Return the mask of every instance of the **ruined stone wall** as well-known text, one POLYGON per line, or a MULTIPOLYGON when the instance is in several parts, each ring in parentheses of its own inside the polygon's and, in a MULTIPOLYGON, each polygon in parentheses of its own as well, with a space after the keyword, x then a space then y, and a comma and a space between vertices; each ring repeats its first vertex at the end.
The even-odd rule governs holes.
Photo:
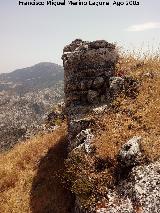
POLYGON ((118 58, 118 55, 114 45, 102 40, 91 42, 84 41, 77 39, 70 44, 65 47, 63 51, 63 56, 62 56, 65 73, 65 81, 64 79, 65 86, 64 90, 65 92, 65 99, 66 107, 73 107, 79 105, 91 105, 95 104, 104 103, 108 97, 109 78, 114 75, 115 69, 115 64, 118 58))
MULTIPOLYGON (((76 153, 77 150, 89 157, 94 156, 95 152, 92 146, 92 142, 95 134, 94 127, 92 129, 92 123, 97 121, 94 118, 94 112, 101 112, 108 107, 108 105, 112 100, 123 92, 124 95, 134 99, 138 93, 138 81, 129 76, 125 76, 119 77, 115 76, 115 66, 118 59, 118 54, 114 45, 102 40, 92 42, 88 42, 78 39, 65 47, 62 55, 65 73, 65 78, 64 82, 65 86, 65 109, 68 122, 68 130, 69 148, 70 154, 76 153)), ((157 184, 157 180, 159 180, 160 176, 156 169, 159 168, 159 160, 146 166, 145 156, 141 149, 141 143, 142 137, 136 136, 125 143, 121 148, 117 157, 118 162, 117 166, 119 173, 118 181, 113 189, 114 190, 108 188, 107 194, 102 199, 100 195, 97 207, 92 204, 86 208, 83 206, 79 195, 75 193, 75 202, 73 208, 73 213, 89 213, 112 212, 117 212, 121 213, 125 212, 129 213, 137 211, 152 213, 152 212, 157 213, 160 206, 160 198, 159 187, 157 184)))
POLYGON ((86 117, 87 115, 94 107, 105 104, 109 101, 110 96, 109 85, 110 78, 115 75, 115 66, 118 59, 117 51, 114 44, 109 43, 103 40, 96 41, 90 42, 84 41, 77 39, 70 44, 64 47, 62 59, 63 59, 64 73, 64 85, 65 99, 66 113, 68 121, 68 137, 70 144, 71 149, 75 148, 78 145, 74 137, 79 134, 83 130, 88 129, 92 121, 86 117))

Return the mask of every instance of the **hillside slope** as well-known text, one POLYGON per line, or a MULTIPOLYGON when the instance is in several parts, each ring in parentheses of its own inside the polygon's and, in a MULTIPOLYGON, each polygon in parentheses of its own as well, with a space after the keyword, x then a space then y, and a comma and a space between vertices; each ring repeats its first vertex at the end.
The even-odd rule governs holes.
MULTIPOLYGON (((80 145, 67 156, 66 124, 64 123, 52 133, 44 135, 39 135, 23 144, 16 145, 11 151, 0 155, 0 171, 1 207, 0 212, 9 212, 18 213, 22 212, 43 213, 47 212, 60 213, 70 213, 74 200, 71 193, 63 187, 67 184, 63 185, 60 177, 65 177, 72 193, 78 197, 81 204, 86 208, 93 206, 97 209, 97 212, 105 212, 104 208, 108 208, 108 192, 111 191, 110 197, 113 198, 112 190, 116 188, 119 193, 119 197, 115 199, 114 203, 110 206, 114 213, 121 203, 122 211, 126 200, 129 202, 121 192, 126 193, 131 193, 131 199, 133 190, 129 185, 124 192, 123 183, 128 184, 135 186, 132 181, 128 183, 127 174, 128 170, 122 170, 123 174, 119 169, 118 154, 124 144, 134 136, 141 136, 142 140, 140 146, 144 158, 143 158, 138 170, 141 174, 143 168, 147 168, 151 174, 150 168, 151 162, 159 161, 160 157, 160 127, 159 123, 160 117, 160 62, 159 57, 149 57, 144 60, 138 59, 131 56, 122 56, 117 67, 117 76, 128 75, 133 77, 139 81, 139 89, 135 97, 131 97, 127 96, 123 93, 113 101, 109 108, 100 112, 96 111, 91 117, 94 121, 93 126, 95 136, 90 147, 94 149, 92 154, 86 154, 80 145), (120 192, 116 187, 121 185, 120 192)), ((143 212, 141 203, 137 203, 133 201, 134 213, 143 212)), ((152 209, 156 208, 159 204, 155 202, 155 207, 150 200, 147 205, 151 205, 151 212, 158 213, 152 209)), ((146 187, 143 192, 153 196, 152 189, 148 192, 146 187)), ((159 165, 157 167, 157 177, 159 177, 159 165)), ((157 182, 155 187, 159 187, 159 182, 157 182)), ((131 174, 134 180, 134 173, 131 174)), ((156 199, 159 199, 159 193, 156 199)), ((101 110, 100 106, 97 110, 101 110)))
POLYGON ((14 149, 7 153, 1 154, 0 159, 0 201, 1 205, 0 208, 0 212, 7 213, 11 212, 14 213, 30 213, 28 212, 37 213, 53 212, 56 213, 70 213, 70 210, 72 202, 72 197, 69 191, 62 186, 61 179, 58 177, 63 174, 64 170, 64 160, 67 154, 66 133, 66 129, 65 124, 50 134, 42 135, 37 136, 23 144, 16 145, 14 149))
POLYGON ((76 119, 70 121, 70 143, 72 147, 67 160, 67 170, 68 178, 70 182, 72 191, 76 197, 76 203, 75 208, 80 212, 92 212, 96 213, 105 212, 120 212, 122 213, 127 212, 157 213, 160 206, 160 188, 159 181, 157 181, 160 177, 159 171, 160 167, 160 73, 160 59, 158 55, 154 56, 148 56, 142 59, 129 55, 120 56, 117 66, 115 79, 124 80, 123 88, 118 81, 114 85, 110 83, 110 88, 114 89, 113 97, 108 104, 102 104, 89 109, 89 113, 85 111, 85 115, 77 116, 80 110, 74 110, 74 115, 76 119), (129 84, 129 81, 134 83, 129 84))

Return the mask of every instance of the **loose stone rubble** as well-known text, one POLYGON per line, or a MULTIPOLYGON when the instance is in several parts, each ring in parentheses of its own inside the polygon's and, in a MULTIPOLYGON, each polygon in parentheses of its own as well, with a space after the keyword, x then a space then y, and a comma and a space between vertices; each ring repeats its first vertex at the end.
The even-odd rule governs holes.
POLYGON ((117 96, 124 88, 124 79, 120 77, 111 77, 110 80, 110 89, 111 93, 113 96, 117 96))
POLYGON ((80 149, 84 149, 84 151, 88 154, 89 154, 93 151, 93 147, 91 145, 92 139, 94 138, 94 134, 93 136, 91 129, 85 129, 87 130, 82 130, 76 137, 76 141, 77 145, 76 143, 76 148, 80 149))

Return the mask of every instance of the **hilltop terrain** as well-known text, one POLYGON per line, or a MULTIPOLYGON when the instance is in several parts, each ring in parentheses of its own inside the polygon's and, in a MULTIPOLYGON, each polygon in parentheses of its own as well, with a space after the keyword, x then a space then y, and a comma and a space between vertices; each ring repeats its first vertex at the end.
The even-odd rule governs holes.
POLYGON ((160 114, 160 101, 159 97, 160 91, 160 60, 158 55, 151 56, 141 59, 131 55, 122 54, 119 59, 116 70, 118 76, 126 75, 131 76, 139 82, 139 88, 136 97, 132 98, 122 93, 120 96, 116 97, 110 107, 104 110, 101 108, 97 108, 94 113, 90 115, 93 121, 94 138, 91 143, 92 153, 88 155, 81 145, 72 151, 67 158, 66 121, 62 122, 59 127, 54 132, 43 135, 38 135, 22 144, 18 144, 9 152, 0 155, 1 201, 1 212, 12 212, 18 213, 23 212, 42 213, 46 212, 63 213, 70 213, 73 206, 75 198, 73 193, 86 210, 90 206, 95 208, 97 213, 102 212, 106 212, 106 208, 111 209, 107 212, 124 212, 124 207, 128 211, 136 213, 144 212, 155 213, 159 213, 156 209, 160 203, 155 203, 151 198, 158 199, 157 191, 159 184, 158 180, 159 174, 159 166, 158 162, 160 157, 160 145, 159 141, 160 135, 160 128, 159 124, 160 114), (143 154, 143 157, 140 165, 133 167, 133 170, 120 170, 118 158, 119 153, 123 145, 134 136, 141 137, 140 148, 143 154), (142 203, 138 203, 132 196, 132 192, 145 203, 147 201, 147 205, 148 211, 143 211, 142 203), (138 174, 144 174, 138 179, 135 186, 134 181, 138 174), (155 178, 151 182, 156 185, 152 194, 153 189, 149 178, 155 178), (133 199, 131 204, 129 198, 130 195, 133 199), (147 179, 143 183, 143 175, 147 179), (141 185, 145 186, 142 191, 141 185), (131 210, 132 204, 134 209, 131 210))
POLYGON ((158 53, 154 55, 145 55, 141 58, 134 55, 125 54, 121 53, 115 45, 104 40, 100 40, 88 42, 80 39, 76 39, 63 48, 63 58, 65 79, 64 84, 67 123, 68 125, 68 135, 69 151, 66 163, 66 172, 67 178, 70 184, 70 188, 75 197, 74 213, 125 213, 158 213, 160 208, 160 187, 159 183, 160 175, 159 171, 160 167, 160 145, 159 141, 160 135, 160 128, 159 124, 160 116, 160 98, 159 100, 160 89, 159 85, 160 79, 160 62, 158 53))

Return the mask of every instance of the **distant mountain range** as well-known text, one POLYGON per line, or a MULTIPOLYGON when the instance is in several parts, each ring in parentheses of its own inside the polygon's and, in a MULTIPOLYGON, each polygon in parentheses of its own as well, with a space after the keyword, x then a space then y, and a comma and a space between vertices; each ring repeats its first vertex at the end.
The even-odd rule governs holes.
POLYGON ((11 90, 14 91, 18 93, 24 93, 28 92, 32 90, 48 88, 52 87, 60 81, 63 81, 63 76, 64 74, 63 67, 59 65, 52 63, 46 62, 42 62, 33 66, 25 68, 15 70, 14 72, 0 74, 0 91, 6 90, 5 91, 11 90))
POLYGON ((59 65, 52 63, 45 62, 34 65, 34 66, 16 70, 12 72, 0 74, 0 151, 7 150, 20 140, 29 137, 34 134, 38 131, 43 129, 44 125, 44 121, 48 113, 52 110, 54 105, 58 102, 62 101, 64 96, 63 91, 63 79, 64 74, 63 67, 59 65))

